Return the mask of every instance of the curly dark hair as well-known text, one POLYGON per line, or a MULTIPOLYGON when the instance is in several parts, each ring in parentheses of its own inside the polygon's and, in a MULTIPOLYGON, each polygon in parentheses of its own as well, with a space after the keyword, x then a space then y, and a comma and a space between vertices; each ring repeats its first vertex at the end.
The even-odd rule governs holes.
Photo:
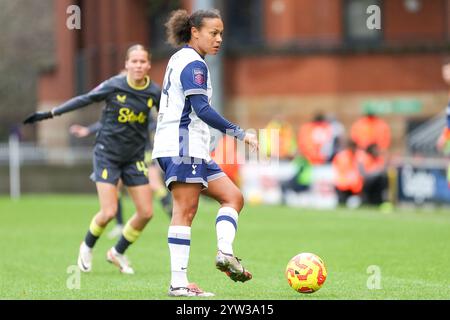
POLYGON ((217 18, 221 19, 220 13, 217 9, 205 10, 199 10, 189 15, 187 11, 181 9, 172 12, 168 20, 165 25, 167 30, 167 34, 168 42, 175 47, 180 46, 189 42, 191 38, 191 28, 194 27, 200 30, 203 25, 203 20, 206 18, 217 18))

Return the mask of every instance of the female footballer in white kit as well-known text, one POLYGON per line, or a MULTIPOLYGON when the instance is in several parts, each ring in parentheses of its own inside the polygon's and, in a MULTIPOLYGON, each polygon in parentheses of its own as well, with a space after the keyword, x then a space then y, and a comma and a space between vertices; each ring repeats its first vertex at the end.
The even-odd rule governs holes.
POLYGON ((169 42, 176 47, 184 46, 172 56, 166 69, 154 142, 153 158, 157 160, 165 175, 165 182, 173 197, 173 214, 168 233, 168 242, 171 260, 171 281, 169 291, 169 296, 213 296, 213 293, 203 291, 196 285, 189 282, 187 276, 192 222, 198 209, 200 193, 219 201, 220 207, 216 220, 218 251, 215 262, 217 268, 227 274, 232 280, 244 282, 252 278, 251 273, 244 268, 234 254, 232 245, 237 230, 238 216, 244 205, 242 193, 209 156, 210 134, 208 125, 246 142, 254 151, 259 147, 255 134, 246 133, 241 128, 225 119, 210 106, 212 89, 209 71, 204 59, 207 54, 213 55, 217 54, 222 44, 223 22, 217 10, 197 11, 190 15, 184 10, 177 10, 172 13, 166 25, 169 42))

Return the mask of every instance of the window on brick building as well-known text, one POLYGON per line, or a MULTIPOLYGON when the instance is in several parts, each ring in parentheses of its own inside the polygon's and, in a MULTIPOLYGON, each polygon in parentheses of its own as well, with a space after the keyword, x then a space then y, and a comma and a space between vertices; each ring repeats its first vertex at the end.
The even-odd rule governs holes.
POLYGON ((225 23, 225 31, 224 36, 226 45, 231 48, 236 47, 245 47, 262 44, 263 40, 263 22, 264 2, 259 0, 228 0, 224 2, 224 12, 223 12, 225 23))
POLYGON ((150 30, 150 46, 153 51, 166 51, 171 49, 170 45, 166 42, 166 31, 165 24, 167 21, 171 12, 178 9, 182 8, 180 0, 148 0, 148 11, 150 30))
POLYGON ((344 19, 345 41, 349 44, 367 44, 372 45, 380 43, 382 39, 382 0, 344 0, 344 19), (374 5, 379 8, 380 28, 374 28, 374 19, 378 19, 372 15, 377 13, 373 11, 367 12, 369 7, 374 5))

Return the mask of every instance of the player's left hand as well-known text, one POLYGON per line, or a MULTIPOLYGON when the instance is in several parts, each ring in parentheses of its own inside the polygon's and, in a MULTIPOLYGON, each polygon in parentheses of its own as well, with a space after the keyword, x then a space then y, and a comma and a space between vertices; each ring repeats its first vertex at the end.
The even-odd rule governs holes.
POLYGON ((259 149, 259 145, 258 140, 256 135, 252 133, 246 133, 244 138, 244 142, 248 144, 250 146, 250 150, 253 152, 258 150, 259 149))
POLYGON ((23 122, 25 124, 31 124, 35 122, 40 121, 51 118, 53 118, 53 115, 51 111, 43 111, 41 112, 36 112, 28 116, 27 117, 23 122))

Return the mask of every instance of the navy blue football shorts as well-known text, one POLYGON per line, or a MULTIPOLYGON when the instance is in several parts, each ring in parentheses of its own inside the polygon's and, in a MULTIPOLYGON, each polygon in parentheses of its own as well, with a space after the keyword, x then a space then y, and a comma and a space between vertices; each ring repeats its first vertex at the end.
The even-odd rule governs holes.
POLYGON ((94 182, 110 183, 116 186, 120 178, 125 186, 135 186, 144 185, 149 183, 148 176, 148 167, 143 158, 139 161, 134 161, 122 162, 109 159, 101 152, 95 151, 93 159, 93 172, 90 177, 94 182))
POLYGON ((205 190, 208 186, 208 182, 225 176, 225 174, 215 161, 211 160, 208 163, 206 160, 192 157, 161 157, 156 160, 163 171, 165 176, 164 178, 166 186, 170 189, 170 185, 172 182, 195 183, 201 183, 205 190))

